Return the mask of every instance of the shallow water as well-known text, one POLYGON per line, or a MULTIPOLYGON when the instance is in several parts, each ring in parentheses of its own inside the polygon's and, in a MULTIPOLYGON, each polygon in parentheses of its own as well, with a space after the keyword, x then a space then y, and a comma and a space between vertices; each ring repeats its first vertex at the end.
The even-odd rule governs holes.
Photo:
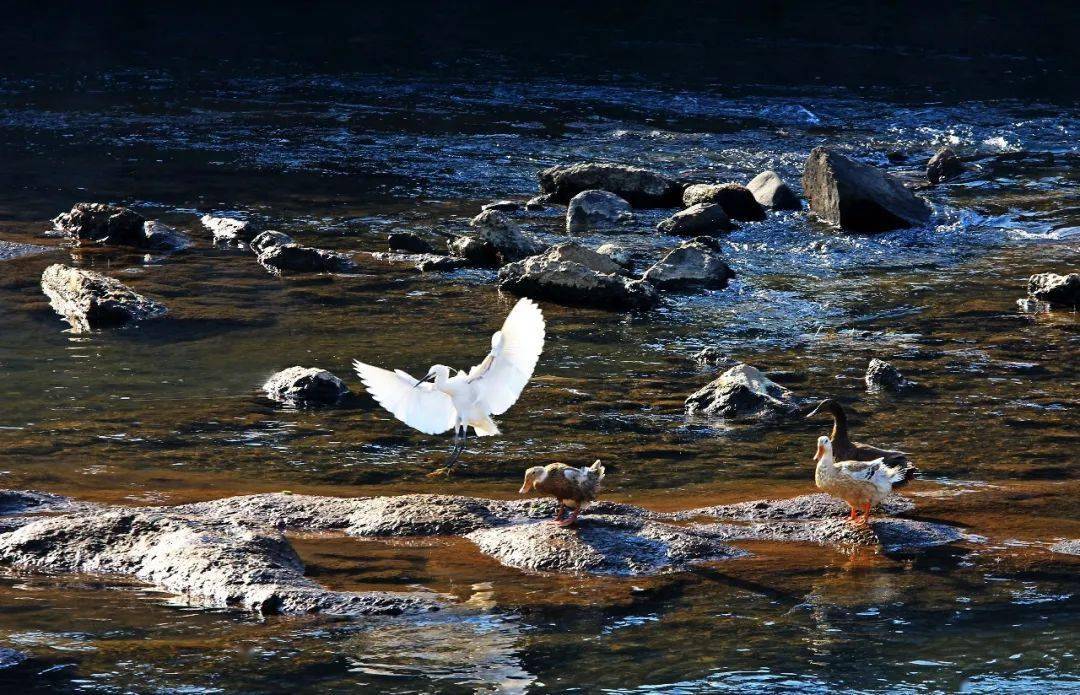
MULTIPOLYGON (((973 537, 957 547, 910 556, 846 555, 812 547, 744 544, 752 555, 664 579, 624 580, 532 576, 501 567, 459 539, 362 541, 325 536, 293 539, 313 575, 334 588, 429 588, 455 598, 456 608, 423 618, 353 621, 273 619, 185 608, 176 599, 100 578, 0 576, 0 642, 32 654, 35 687, 85 692, 333 691, 362 685, 388 692, 594 690, 663 692, 744 691, 987 692, 1080 690, 1077 560, 1046 550, 1054 540, 1080 537, 1077 400, 1080 333, 1075 312, 1021 315, 1014 305, 1031 273, 1080 266, 1080 110, 1048 101, 915 99, 892 91, 777 85, 672 86, 649 79, 571 80, 492 73, 480 81, 421 73, 294 70, 279 67, 229 77, 142 68, 0 79, 1 239, 54 247, 46 254, 0 263, 0 484, 113 503, 174 503, 271 490, 347 495, 432 491, 511 497, 523 469, 538 462, 606 460, 609 498, 667 510, 812 491, 811 444, 825 423, 804 421, 764 430, 685 421, 681 401, 715 374, 690 358, 706 345, 781 375, 799 395, 838 397, 855 410, 855 431, 869 441, 912 451, 925 477, 910 488, 919 516, 963 525, 973 537), (723 238, 737 280, 725 291, 674 297, 648 316, 544 305, 549 340, 533 383, 500 424, 505 436, 469 446, 462 475, 448 484, 424 477, 446 454, 447 440, 411 433, 372 405, 306 412, 280 408, 258 394, 265 377, 293 363, 325 367, 360 389, 348 366, 352 358, 420 373, 433 361, 468 367, 515 299, 497 292, 487 270, 421 275, 368 260, 357 275, 273 277, 243 252, 212 248, 196 220, 204 212, 242 214, 319 246, 357 252, 383 249, 388 230, 459 231, 484 201, 534 194, 536 169, 555 163, 593 158, 638 163, 689 180, 744 180, 769 167, 796 184, 808 150, 826 143, 913 179, 935 147, 950 143, 974 168, 961 182, 924 192, 936 212, 928 227, 868 237, 841 236, 800 214, 772 214, 723 238), (73 335, 50 309, 37 284, 42 268, 58 261, 104 270, 170 306, 170 319, 132 329, 73 335), (197 247, 168 257, 68 248, 45 234, 49 218, 83 199, 121 202, 194 234, 197 247), (873 355, 894 360, 921 388, 903 397, 867 395, 861 377, 873 355)), ((649 231, 666 211, 641 211, 630 234, 619 235, 643 265, 676 242, 649 231)), ((562 218, 556 211, 519 218, 547 241, 558 239, 562 218)))

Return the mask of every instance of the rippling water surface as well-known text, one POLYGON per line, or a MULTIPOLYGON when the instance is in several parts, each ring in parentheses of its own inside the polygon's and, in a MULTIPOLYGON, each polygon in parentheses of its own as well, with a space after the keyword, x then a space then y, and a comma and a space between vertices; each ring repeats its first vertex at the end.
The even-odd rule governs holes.
MULTIPOLYGON (((1054 540, 1080 537, 1077 398, 1080 333, 1075 312, 1024 315, 1015 308, 1030 273, 1080 266, 1080 110, 1048 100, 913 98, 886 88, 721 84, 684 87, 630 76, 586 81, 492 73, 480 80, 420 72, 329 72, 278 65, 248 74, 124 69, 0 78, 0 240, 49 245, 47 254, 0 263, 0 484, 116 503, 173 503, 279 489, 340 495, 433 491, 512 497, 522 468, 554 460, 610 462, 608 497, 666 510, 811 491, 811 444, 822 422, 758 429, 685 421, 681 401, 716 374, 690 357, 706 345, 768 370, 801 395, 837 397, 853 408, 859 435, 912 452, 925 476, 910 489, 919 516, 966 526, 972 541, 917 556, 845 555, 817 548, 746 545, 752 555, 694 573, 641 581, 530 576, 501 567, 460 540, 381 543, 319 536, 295 539, 312 575, 337 588, 427 587, 456 598, 456 608, 415 621, 251 620, 248 616, 185 608, 173 598, 95 578, 0 576, 0 642, 32 654, 38 687, 85 692, 330 692, 365 686, 384 692, 606 690, 611 692, 1080 691, 1080 585, 1075 558, 1046 550, 1054 540), (356 407, 304 412, 277 407, 258 393, 267 375, 295 363, 327 368, 361 389, 348 367, 353 358, 421 373, 433 361, 464 367, 479 359, 514 298, 500 294, 487 270, 422 275, 367 260, 356 275, 271 277, 245 253, 214 248, 196 221, 200 213, 236 214, 266 223, 310 244, 353 252, 381 250, 391 229, 430 234, 462 230, 484 201, 534 195, 536 169, 558 163, 594 159, 640 164, 689 181, 745 181, 767 167, 797 185, 807 152, 823 143, 914 181, 935 148, 950 144, 970 165, 961 181, 923 192, 936 214, 928 226, 869 237, 839 235, 800 213, 775 213, 722 239, 737 280, 725 291, 669 298, 654 314, 630 315, 543 305, 550 332, 536 380, 501 422, 504 437, 470 446, 460 478, 436 483, 423 476, 445 456, 447 441, 408 431, 364 399, 356 407), (106 271, 170 306, 171 319, 131 329, 75 335, 51 311, 37 284, 42 268, 58 261, 106 271), (49 218, 82 199, 123 203, 194 234, 196 247, 165 258, 105 249, 72 249, 45 235, 49 218), (904 397, 867 395, 861 376, 874 355, 892 360, 921 387, 904 397)), ((643 267, 676 241, 651 231, 668 211, 639 211, 623 241, 643 267)), ((562 216, 554 211, 519 214, 519 222, 549 242, 561 238, 562 216)))

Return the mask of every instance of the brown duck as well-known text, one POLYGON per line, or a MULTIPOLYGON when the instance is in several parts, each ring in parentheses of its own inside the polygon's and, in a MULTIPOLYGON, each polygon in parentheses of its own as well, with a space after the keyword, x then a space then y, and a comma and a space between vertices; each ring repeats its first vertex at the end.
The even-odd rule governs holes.
POLYGON ((600 460, 596 460, 590 467, 575 468, 562 463, 556 463, 529 468, 525 473, 524 482, 518 494, 525 494, 531 490, 555 497, 559 504, 555 519, 556 523, 561 526, 569 526, 575 523, 579 512, 590 502, 596 499, 605 470, 600 460), (570 517, 564 520, 563 515, 568 507, 571 511, 570 517))
POLYGON ((885 449, 854 441, 849 438, 847 416, 841 404, 832 399, 825 399, 806 418, 822 414, 828 415, 835 421, 830 438, 833 454, 838 461, 873 461, 880 458, 886 466, 892 468, 903 467, 905 478, 913 477, 916 470, 905 452, 885 449))

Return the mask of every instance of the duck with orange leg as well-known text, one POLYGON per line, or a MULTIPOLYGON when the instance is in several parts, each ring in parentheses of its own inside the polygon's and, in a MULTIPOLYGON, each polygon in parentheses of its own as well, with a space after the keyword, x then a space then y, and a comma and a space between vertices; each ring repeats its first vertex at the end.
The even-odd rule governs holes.
POLYGON ((596 499, 606 471, 600 460, 596 460, 590 467, 575 468, 562 463, 556 463, 529 468, 525 473, 524 482, 518 494, 525 494, 532 491, 555 497, 558 504, 557 512, 554 521, 559 526, 570 526, 576 523, 578 515, 583 508, 596 499), (571 516, 563 519, 568 508, 571 516))
POLYGON ((818 488, 831 495, 847 502, 851 510, 849 519, 868 523, 872 508, 880 503, 897 487, 901 486, 913 478, 915 469, 909 466, 888 466, 883 457, 870 461, 835 461, 833 454, 833 445, 828 436, 820 436, 817 443, 815 481, 818 488))

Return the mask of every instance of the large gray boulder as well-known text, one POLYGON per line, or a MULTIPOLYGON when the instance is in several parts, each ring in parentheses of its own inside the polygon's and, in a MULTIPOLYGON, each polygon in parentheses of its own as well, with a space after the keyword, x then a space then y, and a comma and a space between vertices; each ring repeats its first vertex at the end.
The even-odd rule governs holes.
POLYGON ((964 169, 963 165, 953 150, 948 147, 943 147, 928 161, 926 171, 927 177, 931 184, 937 184, 960 175, 964 169))
POLYGON ((271 272, 276 274, 283 271, 300 272, 349 272, 356 269, 356 264, 349 255, 322 249, 304 246, 294 243, 285 243, 262 247, 257 256, 258 262, 271 272))
POLYGON ((248 243, 263 230, 253 222, 234 218, 220 217, 205 214, 200 219, 201 223, 211 232, 215 243, 240 245, 248 243))
POLYGON ((554 245, 548 251, 505 266, 499 272, 500 287, 521 296, 547 299, 564 304, 589 306, 614 310, 651 308, 660 300, 654 287, 640 280, 632 280, 624 275, 621 267, 609 258, 572 242, 554 245))
POLYGON ((803 187, 813 213, 826 222, 852 232, 871 233, 924 224, 930 220, 931 212, 925 202, 907 190, 899 180, 871 166, 856 162, 825 147, 818 147, 812 151, 805 164, 803 179, 803 187))
POLYGON ((754 177, 746 186, 758 203, 764 207, 780 210, 800 210, 802 206, 801 200, 784 180, 773 171, 767 170, 754 177))
POLYGON ((760 371, 749 365, 740 363, 728 369, 716 379, 689 396, 684 403, 688 415, 727 419, 768 419, 795 416, 801 406, 801 400, 789 390, 765 377, 760 371))
POLYGON ((80 244, 106 244, 136 246, 144 246, 146 241, 144 230, 145 219, 137 213, 125 207, 101 203, 76 203, 70 211, 57 216, 52 221, 56 229, 80 244))
POLYGON ((493 209, 483 211, 469 222, 474 231, 473 237, 482 242, 487 242, 495 250, 500 263, 514 262, 538 253, 543 249, 541 243, 523 233, 516 223, 503 213, 493 209))
POLYGON ((118 509, 86 514, 54 516, 37 520, 0 537, 0 564, 23 571, 84 573, 132 578, 182 597, 195 606, 242 609, 265 615, 326 613, 347 615, 394 614, 429 611, 439 606, 432 598, 417 594, 382 592, 353 593, 329 590, 304 575, 304 565, 286 539, 276 531, 256 530, 233 521, 200 519, 156 509, 118 509))
POLYGON ((165 306, 136 292, 117 280, 92 271, 68 267, 61 264, 55 264, 46 268, 41 277, 41 286, 53 309, 70 324, 73 332, 82 332, 97 328, 109 327, 159 318, 167 313, 165 306))
POLYGON ((337 404, 350 395, 350 391, 343 381, 331 373, 323 369, 294 366, 278 372, 271 376, 262 387, 268 398, 294 407, 306 407, 337 404))
POLYGON ((724 184, 695 184, 687 187, 684 191, 682 199, 684 205, 688 207, 698 204, 709 203, 721 205, 731 219, 742 221, 760 221, 766 218, 765 210, 747 187, 736 183, 726 183, 724 184))
POLYGON ((1030 276, 1027 288, 1030 295, 1038 300, 1061 306, 1080 306, 1080 273, 1072 273, 1065 275, 1053 273, 1041 273, 1030 276))
POLYGON ((504 565, 524 570, 576 574, 637 576, 684 570, 695 563, 730 558, 745 554, 722 542, 713 535, 687 527, 615 516, 590 514, 580 518, 577 529, 561 528, 547 521, 517 524, 474 531, 466 536, 485 554, 493 557, 504 565))
POLYGON ((605 190, 615 194, 636 207, 674 207, 678 205, 681 195, 681 187, 676 181, 655 172, 638 167, 618 164, 580 162, 575 164, 555 166, 538 172, 541 192, 550 195, 550 200, 566 204, 580 192, 593 189, 605 190))
POLYGON ((729 280, 735 277, 735 273, 725 261, 719 246, 712 237, 700 237, 683 243, 670 251, 660 260, 646 271, 643 280, 662 290, 722 289, 727 286, 729 280))
POLYGON ((568 233, 582 233, 591 229, 609 227, 629 221, 632 217, 629 203, 613 193, 602 190, 588 190, 577 194, 569 202, 566 214, 566 229, 568 233))
POLYGON ((721 205, 713 203, 696 203, 678 212, 657 224, 657 231, 664 234, 695 237, 702 235, 713 235, 729 231, 735 228, 730 218, 721 205))

